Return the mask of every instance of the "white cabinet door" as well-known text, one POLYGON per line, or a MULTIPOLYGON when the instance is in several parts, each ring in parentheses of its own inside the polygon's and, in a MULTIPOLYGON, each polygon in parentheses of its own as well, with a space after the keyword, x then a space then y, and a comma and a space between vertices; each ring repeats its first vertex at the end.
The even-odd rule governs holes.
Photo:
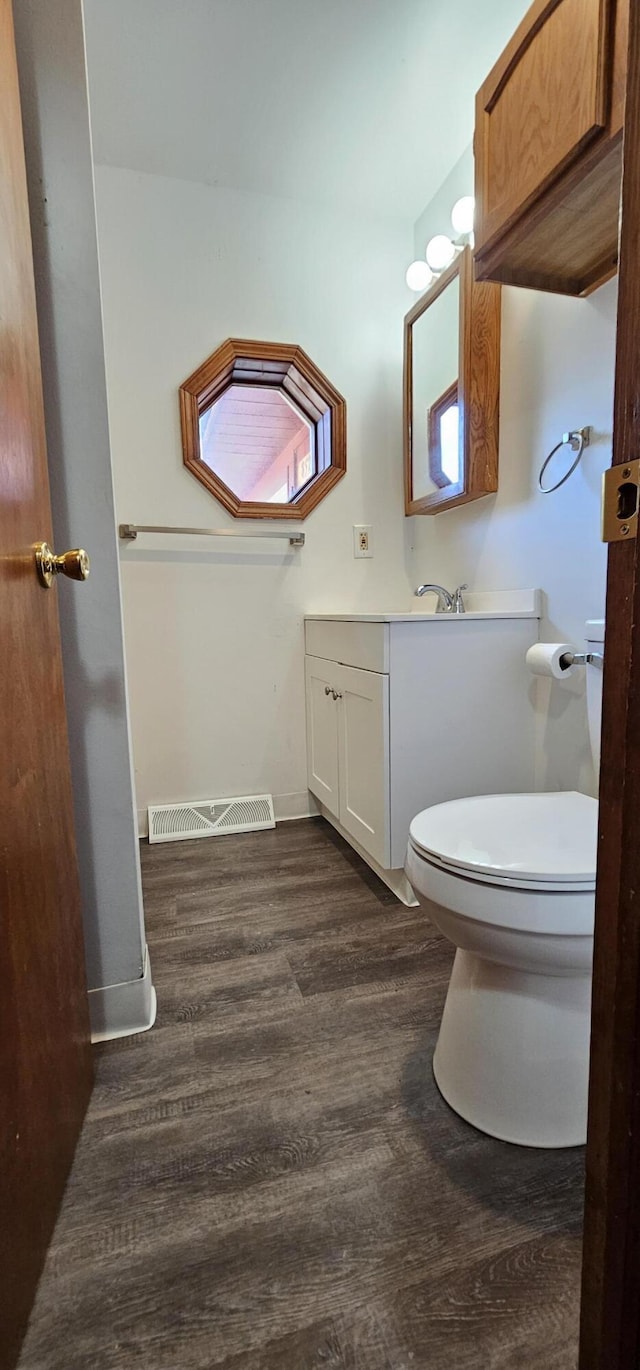
POLYGON ((339 691, 338 676, 343 668, 334 663, 307 655, 305 661, 307 736, 307 774, 309 790, 324 804, 335 817, 339 817, 338 752, 338 731, 339 699, 334 699, 333 693, 339 691))
POLYGON ((389 676, 341 665, 336 668, 338 683, 336 687, 342 697, 339 701, 339 785, 340 795, 339 818, 342 827, 385 869, 390 863, 389 708, 389 676))

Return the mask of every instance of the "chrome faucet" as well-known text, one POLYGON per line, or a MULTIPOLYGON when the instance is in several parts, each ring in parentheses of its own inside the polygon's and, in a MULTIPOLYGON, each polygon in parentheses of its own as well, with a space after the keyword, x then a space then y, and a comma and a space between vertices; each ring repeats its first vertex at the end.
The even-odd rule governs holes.
POLYGON ((415 592, 416 596, 420 597, 427 593, 433 593, 437 595, 437 613, 450 613, 461 614, 465 613, 465 606, 462 592, 468 588, 467 583, 457 587, 453 594, 441 585, 429 583, 418 586, 415 592))
POLYGON ((435 593, 437 596, 437 605, 436 612, 440 613, 445 612, 453 612, 454 608, 454 600, 452 594, 442 586, 428 583, 420 585, 415 592, 416 596, 420 597, 428 593, 435 593))

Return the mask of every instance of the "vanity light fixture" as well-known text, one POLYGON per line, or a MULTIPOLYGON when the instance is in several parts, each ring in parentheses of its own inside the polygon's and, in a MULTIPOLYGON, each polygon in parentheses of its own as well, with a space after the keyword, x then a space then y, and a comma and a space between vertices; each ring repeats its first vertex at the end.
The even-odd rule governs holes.
POLYGON ((451 221, 455 234, 467 237, 473 233, 474 225, 475 200, 472 195, 466 195, 457 200, 451 211, 451 221))
POLYGON ((428 241, 424 259, 418 259, 411 263, 406 272, 406 285, 413 291, 420 294, 425 292, 437 277, 453 263, 457 255, 468 245, 473 246, 473 229, 475 205, 474 197, 470 195, 459 197, 451 210, 451 223, 456 236, 455 240, 446 234, 437 234, 428 241))
POLYGON ((453 261, 456 255, 456 247, 449 237, 443 234, 438 234, 429 240, 426 249, 426 260, 429 267, 435 272, 439 273, 446 269, 453 261))
POLYGON ((422 293, 430 286, 434 278, 433 272, 425 260, 418 259, 413 262, 407 270, 405 279, 408 288, 417 293, 422 293))

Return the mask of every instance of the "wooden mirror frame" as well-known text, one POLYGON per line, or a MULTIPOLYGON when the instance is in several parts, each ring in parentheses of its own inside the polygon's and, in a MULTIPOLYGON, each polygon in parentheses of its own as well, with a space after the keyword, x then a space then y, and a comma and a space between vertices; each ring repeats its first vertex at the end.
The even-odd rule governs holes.
POLYGON ((229 338, 180 386, 180 408, 184 465, 234 517, 303 520, 346 472, 346 402, 300 346, 229 338), (289 503, 242 501, 201 457, 200 418, 230 386, 263 386, 282 391, 314 428, 317 471, 289 503))
POLYGON ((472 250, 467 246, 406 316, 404 323, 404 459, 405 515, 434 514, 495 492, 498 486, 499 400, 500 364, 501 290, 499 284, 475 282, 472 250), (457 379, 462 467, 462 476, 459 482, 444 485, 425 496, 413 498, 412 436, 413 390, 413 326, 455 278, 459 276, 459 363, 457 379))

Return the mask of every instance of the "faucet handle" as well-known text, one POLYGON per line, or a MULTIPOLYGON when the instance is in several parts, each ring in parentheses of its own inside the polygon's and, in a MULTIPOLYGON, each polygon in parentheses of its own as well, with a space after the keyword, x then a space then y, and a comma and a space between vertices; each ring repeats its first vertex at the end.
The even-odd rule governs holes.
POLYGON ((470 588, 466 582, 455 588, 453 595, 453 609, 454 613, 461 614, 465 613, 466 611, 462 592, 470 588))

